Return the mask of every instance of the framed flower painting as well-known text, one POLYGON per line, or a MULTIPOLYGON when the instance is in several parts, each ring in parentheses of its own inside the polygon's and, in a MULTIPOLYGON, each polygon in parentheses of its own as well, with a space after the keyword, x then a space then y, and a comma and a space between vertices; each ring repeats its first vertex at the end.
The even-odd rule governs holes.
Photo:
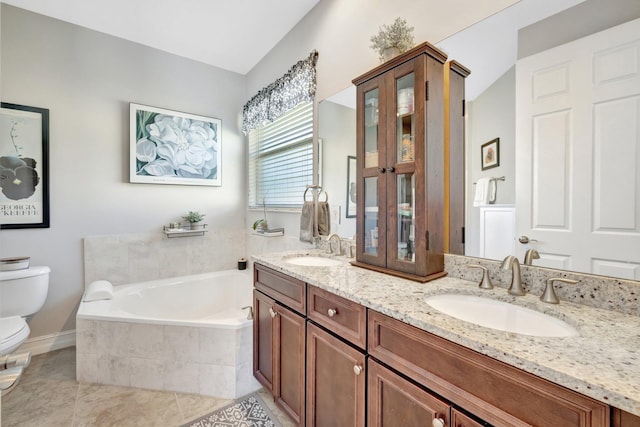
POLYGON ((132 103, 130 103, 130 183, 140 183, 221 186, 221 120, 197 115, 179 112, 132 103))
POLYGON ((6 103, 1 103, 0 110, 0 229, 43 228, 50 228, 49 201, 49 109, 6 103))

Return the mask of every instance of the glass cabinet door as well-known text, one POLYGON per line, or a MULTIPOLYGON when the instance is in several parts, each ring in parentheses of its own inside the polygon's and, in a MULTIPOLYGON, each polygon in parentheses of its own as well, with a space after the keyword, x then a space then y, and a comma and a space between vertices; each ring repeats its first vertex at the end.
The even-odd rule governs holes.
POLYGON ((367 168, 378 167, 379 163, 378 133, 379 113, 379 92, 378 87, 370 91, 364 93, 364 167, 367 168))
POLYGON ((397 244, 396 259, 402 261, 415 262, 415 226, 414 222, 415 218, 415 173, 405 173, 403 174, 397 174, 396 190, 397 198, 397 244))
POLYGON ((378 255, 379 239, 379 226, 378 215, 379 211, 377 194, 378 190, 378 177, 370 177, 364 179, 364 193, 365 197, 364 216, 364 253, 376 256, 378 255))
POLYGON ((414 96, 414 73, 411 73, 396 80, 396 97, 397 109, 396 142, 397 152, 396 157, 398 163, 414 162, 415 158, 415 119, 414 96))
POLYGON ((387 144, 384 123, 387 111, 384 102, 384 92, 383 79, 372 79, 365 87, 359 88, 359 107, 363 109, 359 120, 360 126, 358 155, 362 158, 357 190, 359 223, 357 224, 358 240, 357 245, 359 254, 368 264, 386 267, 387 233, 386 202, 386 175, 385 171, 386 163, 387 144))

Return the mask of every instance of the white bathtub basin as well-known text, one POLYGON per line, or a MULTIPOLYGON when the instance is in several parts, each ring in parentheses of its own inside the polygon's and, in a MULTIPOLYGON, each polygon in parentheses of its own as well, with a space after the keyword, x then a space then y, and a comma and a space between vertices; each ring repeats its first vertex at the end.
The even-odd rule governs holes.
POLYGON ((552 316, 527 308, 501 301, 476 296, 453 294, 444 294, 425 297, 425 302, 435 309, 455 318, 493 329, 525 335, 544 337, 567 337, 580 335, 576 329, 564 321, 552 316))
POLYGON ((297 256, 285 259, 285 262, 295 265, 305 266, 322 267, 341 265, 341 261, 324 257, 319 256, 305 255, 297 256))

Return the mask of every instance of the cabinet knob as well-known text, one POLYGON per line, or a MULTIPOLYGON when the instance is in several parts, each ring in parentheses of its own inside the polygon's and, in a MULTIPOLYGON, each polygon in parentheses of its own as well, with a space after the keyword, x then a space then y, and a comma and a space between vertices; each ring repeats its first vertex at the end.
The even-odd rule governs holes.
POLYGON ((387 167, 386 170, 387 172, 392 173, 395 171, 395 167, 391 166, 389 167, 387 167))
POLYGON ((277 314, 277 312, 272 309, 274 308, 269 308, 269 313, 273 319, 274 318, 275 318, 277 314))
POLYGON ((387 170, 385 168, 381 167, 379 167, 378 170, 379 173, 383 173, 387 170))
POLYGON ((337 313, 337 309, 336 309, 331 308, 327 310, 327 313, 329 317, 334 317, 337 313))
POLYGON ((435 427, 445 427, 445 420, 441 418, 434 418, 432 422, 432 426, 435 427))
POLYGON ((360 375, 362 373, 363 369, 363 367, 361 365, 357 364, 355 366, 354 364, 353 370, 355 375, 360 375))

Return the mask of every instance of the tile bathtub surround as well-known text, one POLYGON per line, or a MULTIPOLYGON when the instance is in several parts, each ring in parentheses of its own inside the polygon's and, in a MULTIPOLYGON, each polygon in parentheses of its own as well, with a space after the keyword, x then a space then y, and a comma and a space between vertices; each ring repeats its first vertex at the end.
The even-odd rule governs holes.
POLYGON ((478 275, 471 281, 454 277, 455 272, 446 277, 423 284, 352 266, 346 257, 340 265, 328 267, 313 267, 292 265, 286 262, 287 257, 303 254, 323 254, 322 250, 312 250, 255 256, 254 261, 397 319, 575 391, 634 414, 640 415, 640 350, 640 317, 564 301, 557 305, 542 303, 537 296, 531 293, 521 297, 509 296, 502 286, 506 286, 511 276, 497 279, 495 290, 482 290, 477 287, 478 275), (562 319, 578 329, 579 337, 555 338, 537 337, 508 333, 483 327, 448 316, 429 306, 424 300, 428 296, 445 293, 458 293, 485 296, 534 309, 562 319))
MULTIPOLYGON (((2 397, 2 409, 0 424, 4 427, 43 426, 85 426, 116 426, 120 427, 157 426, 176 427, 232 403, 231 399, 218 398, 171 392, 155 391, 124 387, 94 384, 79 384, 75 378, 75 365, 76 353, 74 348, 70 347, 34 357, 17 387, 10 393, 2 397)), ((267 405, 285 427, 293 426, 286 417, 268 397, 264 390, 258 391, 267 405)))
MULTIPOLYGON (((621 279, 582 273, 556 270, 542 267, 521 265, 522 282, 527 292, 538 296, 542 295, 547 279, 557 277, 578 280, 579 284, 573 285, 556 282, 555 287, 557 295, 561 302, 566 301, 602 309, 615 311, 640 317, 640 281, 621 279)), ((502 261, 498 261, 455 255, 445 254, 445 271, 452 277, 479 282, 482 274, 480 269, 467 267, 471 264, 477 264, 487 268, 493 285, 497 287, 508 288, 511 280, 511 270, 501 270, 502 261)))
POLYGON ((204 236, 198 236, 169 238, 162 233, 132 234, 84 237, 84 253, 85 285, 97 280, 107 280, 115 285, 119 285, 164 278, 237 268, 237 259, 245 255, 245 230, 237 231, 211 228, 204 236))
POLYGON ((252 331, 250 327, 238 329, 224 329, 187 327, 90 320, 77 318, 76 351, 77 355, 76 372, 78 381, 82 383, 94 383, 197 394, 227 398, 237 398, 259 389, 259 385, 252 375, 252 331))

